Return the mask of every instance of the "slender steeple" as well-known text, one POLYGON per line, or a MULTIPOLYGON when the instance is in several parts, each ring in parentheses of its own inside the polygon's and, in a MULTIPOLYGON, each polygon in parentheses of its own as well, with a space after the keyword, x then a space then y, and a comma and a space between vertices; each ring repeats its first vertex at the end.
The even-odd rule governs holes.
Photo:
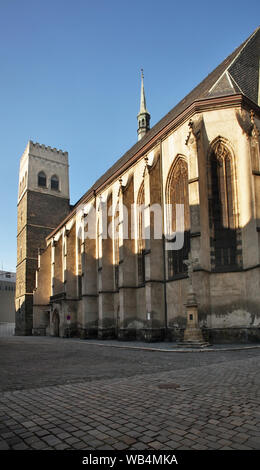
POLYGON ((137 117, 138 121, 138 132, 137 130, 138 136, 138 140, 140 140, 147 132, 150 128, 150 115, 146 108, 146 102, 145 95, 143 77, 144 79, 143 70, 142 68, 141 70, 141 92, 140 105, 140 109, 139 113, 137 117))

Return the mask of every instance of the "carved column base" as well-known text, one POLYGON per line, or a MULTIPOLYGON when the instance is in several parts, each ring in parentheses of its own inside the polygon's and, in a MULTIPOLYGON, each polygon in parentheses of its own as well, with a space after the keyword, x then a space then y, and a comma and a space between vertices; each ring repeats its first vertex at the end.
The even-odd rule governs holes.
POLYGON ((191 303, 186 305, 187 317, 187 324, 186 328, 184 332, 184 337, 182 342, 177 345, 182 346, 194 348, 200 348, 210 346, 203 338, 202 331, 199 326, 198 319, 198 307, 196 302, 191 303))

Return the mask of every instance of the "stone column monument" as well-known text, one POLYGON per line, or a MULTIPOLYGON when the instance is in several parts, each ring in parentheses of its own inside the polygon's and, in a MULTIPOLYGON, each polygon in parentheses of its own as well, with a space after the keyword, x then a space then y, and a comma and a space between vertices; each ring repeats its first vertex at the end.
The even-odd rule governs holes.
POLYGON ((200 348, 209 346, 209 344, 204 340, 201 329, 199 326, 198 317, 198 305, 196 295, 193 288, 192 278, 194 267, 198 262, 197 258, 192 259, 191 253, 189 254, 189 258, 183 262, 188 268, 188 272, 189 282, 187 298, 186 304, 187 322, 186 328, 184 332, 184 337, 183 341, 178 346, 184 346, 194 348, 200 348))

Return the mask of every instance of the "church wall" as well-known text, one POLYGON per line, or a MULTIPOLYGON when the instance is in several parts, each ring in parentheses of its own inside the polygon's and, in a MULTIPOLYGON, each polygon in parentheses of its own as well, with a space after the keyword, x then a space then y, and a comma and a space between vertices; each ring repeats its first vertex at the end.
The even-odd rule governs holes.
POLYGON ((36 285, 37 289, 35 290, 34 299, 34 304, 39 305, 44 304, 48 306, 51 293, 51 247, 50 245, 40 254, 40 263, 37 270, 37 281, 36 285))
MULTIPOLYGON (((220 135, 228 140, 233 151, 235 159, 237 197, 239 221, 239 225, 241 228, 243 268, 246 269, 254 266, 258 263, 259 255, 254 206, 254 198, 252 190, 252 173, 250 151, 248 138, 240 127, 236 117, 235 110, 224 110, 212 111, 204 114, 204 120, 205 130, 207 137, 209 143, 220 135)), ((234 273, 212 273, 210 276, 210 293, 211 315, 207 315, 207 326, 211 328, 220 328, 224 329, 235 328, 244 328, 253 327, 252 316, 255 309, 253 306, 259 302, 259 297, 255 289, 249 286, 254 286, 259 283, 257 270, 234 273), (249 275, 250 283, 245 282, 249 275)), ((231 338, 229 331, 228 336, 231 338)))
POLYGON ((255 196, 256 206, 256 212, 257 228, 260 229, 260 174, 258 175, 254 175, 255 196))
POLYGON ((98 217, 99 221, 97 236, 98 238, 97 242, 98 248, 98 294, 98 334, 99 338, 110 338, 115 336, 115 328, 114 295, 113 259, 113 244, 110 236, 101 237, 104 230, 106 231, 111 224, 112 220, 112 195, 111 188, 109 188, 109 193, 107 192, 101 196, 97 217, 98 217), (104 215, 102 203, 106 201, 107 207, 107 220, 102 219, 104 215))
POLYGON ((255 265, 255 259, 258 258, 258 248, 256 228, 254 217, 254 205, 252 189, 252 173, 250 151, 248 138, 239 125, 236 115, 239 110, 231 109, 226 110, 210 111, 204 114, 205 131, 207 135, 208 143, 212 142, 216 137, 221 136, 227 139, 234 154, 235 159, 237 196, 239 219, 239 224, 242 229, 243 265, 244 269, 255 265))
MULTIPOLYGON (((161 196, 165 197, 167 179, 171 166, 178 155, 182 155, 188 163, 189 173, 189 194, 191 210, 191 247, 193 255, 198 256, 198 265, 193 275, 193 282, 198 301, 199 323, 205 334, 212 341, 224 339, 251 340, 257 337, 260 324, 257 307, 260 301, 259 292, 259 269, 250 269, 259 263, 259 234, 256 229, 255 215, 260 211, 258 196, 258 179, 255 183, 255 193, 252 189, 253 180, 248 139, 238 122, 235 109, 219 109, 197 114, 192 118, 196 145, 192 147, 188 141, 189 127, 187 121, 161 141, 162 154, 158 156, 160 145, 156 145, 148 154, 147 159, 143 157, 122 176, 122 197, 121 202, 129 208, 133 201, 137 201, 138 192, 143 181, 145 190, 145 205, 161 204, 161 196), (208 195, 208 154, 211 143, 219 136, 226 139, 234 156, 236 172, 234 177, 236 181, 239 222, 241 229, 243 267, 246 271, 216 273, 211 271, 208 195)), ((181 339, 186 323, 187 276, 170 282, 167 272, 167 251, 166 255, 166 279, 164 278, 163 249, 162 240, 146 240, 145 269, 145 287, 140 287, 137 283, 137 237, 135 232, 135 240, 123 240, 120 251, 119 274, 119 288, 115 284, 115 268, 114 245, 111 239, 102 240, 102 257, 98 264, 98 239, 85 241, 82 268, 82 300, 78 298, 77 278, 76 231, 75 227, 70 230, 67 240, 66 298, 57 303, 53 301, 52 310, 59 309, 60 319, 60 335, 67 335, 66 315, 70 314, 72 318, 71 331, 75 331, 83 337, 94 337, 107 338, 116 336, 123 339, 130 339, 131 333, 139 339, 154 340, 163 339, 165 326, 165 292, 166 294, 168 337, 172 339, 181 339)), ((108 203, 109 207, 117 202, 120 186, 119 181, 115 180, 98 196, 105 200, 109 194, 108 203)), ((152 227, 153 216, 144 222, 152 227)), ((107 225, 113 220, 109 215, 107 225)))
POLYGON ((136 289, 136 294, 137 314, 137 324, 139 328, 143 328, 146 326, 147 316, 146 302, 145 291, 145 287, 140 287, 136 289))
MULTIPOLYGON (((182 338, 186 323, 186 316, 185 305, 188 281, 184 275, 182 279, 177 279, 170 281, 168 277, 168 252, 166 248, 165 256, 166 268, 166 292, 167 316, 168 338, 174 340, 178 340, 182 338)), ((188 133, 188 128, 187 123, 185 123, 177 129, 162 141, 162 175, 163 193, 166 203, 166 193, 167 181, 170 170, 176 158, 180 155, 182 155, 188 163, 188 150, 187 145, 185 145, 188 133)), ((165 224, 166 222, 166 213, 165 215, 165 224)))
MULTIPOLYGON (((142 329, 146 326, 147 314, 146 302, 145 291, 145 287, 138 286, 136 290, 136 316, 137 318, 136 325, 138 329, 142 329)), ((139 190, 143 181, 143 175, 145 167, 145 163, 143 159, 135 164, 134 171, 134 203, 137 204, 139 190)), ((135 237, 134 248, 136 257, 135 258, 135 281, 137 287, 138 285, 138 268, 137 259, 138 247, 137 245, 138 241, 137 226, 136 222, 135 229, 135 237)))
POLYGON ((259 304, 260 300, 259 289, 260 270, 258 268, 237 273, 229 273, 215 274, 210 277, 211 287, 211 313, 207 319, 207 326, 209 338, 214 342, 255 342, 260 340, 260 323, 259 304), (223 297, 223 292, 229 293, 223 297))
POLYGON ((26 263, 24 259, 17 267, 16 274, 16 300, 26 292, 26 263))
MULTIPOLYGON (((257 324, 254 306, 259 305, 259 296, 255 287, 259 285, 257 270, 248 271, 244 273, 209 273, 210 268, 209 259, 209 231, 208 227, 207 184, 206 159, 209 146, 214 139, 220 135, 229 141, 234 151, 237 173, 238 202, 243 245, 243 264, 244 268, 256 265, 259 259, 259 253, 256 226, 254 218, 251 173, 249 148, 247 146, 247 138, 243 133, 238 123, 233 109, 203 112, 203 126, 199 125, 201 131, 198 145, 200 192, 200 196, 203 203, 200 208, 200 219, 202 238, 202 249, 200 253, 200 267, 207 271, 194 273, 194 285, 200 280, 196 292, 198 297, 200 325, 206 328, 232 328, 242 329, 257 324), (219 296, 215 293, 219 290, 219 296), (246 282, 246 278, 251 280, 246 282), (223 296, 223 292, 228 294, 223 296)), ((186 321, 186 316, 184 304, 186 295, 185 279, 167 282, 167 309, 169 329, 181 329, 185 327, 186 321)), ((178 154, 187 154, 187 150, 183 144, 187 135, 187 123, 166 138, 162 143, 163 155, 163 183, 165 188, 168 173, 172 163, 178 154)), ((202 119, 198 116, 193 118, 194 123, 198 122, 202 119)))
POLYGON ((49 331, 50 319, 50 306, 49 306, 51 291, 51 246, 48 246, 45 251, 41 254, 40 259, 40 265, 38 268, 36 275, 36 289, 34 294, 33 327, 33 335, 44 335, 49 331))
POLYGON ((186 325, 186 316, 184 302, 185 302, 188 282, 186 278, 185 280, 178 280, 167 282, 166 287, 167 309, 167 322, 169 330, 169 337, 174 340, 178 340, 182 338, 182 335, 186 325))
POLYGON ((61 293, 62 292, 64 292, 64 286, 62 276, 62 269, 63 265, 62 254, 62 237, 60 237, 58 241, 55 242, 55 247, 54 254, 55 252, 54 263, 54 269, 53 290, 53 294, 54 296, 61 293))
POLYGON ((97 336, 98 326, 98 305, 97 282, 97 272, 96 249, 96 240, 90 239, 86 239, 84 245, 84 258, 83 269, 82 292, 82 300, 81 317, 79 321, 80 336, 84 338, 89 338, 97 336))
POLYGON ((66 260, 67 264, 66 275, 66 295, 67 299, 77 299, 77 288, 76 265, 76 224, 74 224, 68 234, 67 239, 67 255, 66 260))
POLYGON ((135 271, 136 267, 135 242, 131 237, 132 227, 131 209, 134 202, 134 181, 133 174, 129 173, 126 178, 122 181, 117 193, 114 193, 114 199, 117 204, 119 210, 114 214, 118 216, 118 251, 117 255, 118 259, 118 295, 115 295, 115 301, 118 302, 118 313, 119 317, 117 320, 119 327, 117 334, 120 339, 131 339, 136 337, 137 319, 137 311, 135 285, 136 287, 136 275, 135 271))

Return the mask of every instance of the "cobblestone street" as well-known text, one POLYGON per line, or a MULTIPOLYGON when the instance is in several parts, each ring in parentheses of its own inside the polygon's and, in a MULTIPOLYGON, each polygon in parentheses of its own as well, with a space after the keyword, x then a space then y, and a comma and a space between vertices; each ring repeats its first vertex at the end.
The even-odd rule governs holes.
POLYGON ((150 351, 99 346, 90 341, 41 337, 10 337, 0 339, 0 449, 100 449, 104 450, 143 449, 183 450, 188 449, 260 449, 260 370, 259 366, 260 349, 244 349, 233 351, 196 352, 192 353, 150 351))

